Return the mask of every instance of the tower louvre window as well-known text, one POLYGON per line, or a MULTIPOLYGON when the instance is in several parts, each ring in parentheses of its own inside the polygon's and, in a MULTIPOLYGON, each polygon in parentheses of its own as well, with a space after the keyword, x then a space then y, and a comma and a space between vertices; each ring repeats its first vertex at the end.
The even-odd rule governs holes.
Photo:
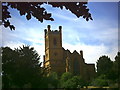
POLYGON ((55 37, 53 41, 55 47, 56 45, 57 47, 57 41, 55 37))

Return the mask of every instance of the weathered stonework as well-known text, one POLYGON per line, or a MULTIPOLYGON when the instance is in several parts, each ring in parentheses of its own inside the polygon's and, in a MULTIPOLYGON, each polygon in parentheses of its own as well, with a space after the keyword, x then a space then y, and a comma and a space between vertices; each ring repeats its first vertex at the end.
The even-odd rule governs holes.
POLYGON ((50 28, 50 25, 48 25, 47 29, 44 30, 45 34, 45 48, 44 63, 44 67, 47 68, 48 73, 49 72, 55 72, 59 75, 60 75, 65 72, 70 72, 75 75, 79 75, 83 77, 84 79, 89 80, 94 77, 95 73, 95 65, 93 64, 86 64, 83 57, 83 51, 80 51, 80 54, 75 50, 72 54, 69 50, 65 50, 62 46, 62 28, 63 27, 59 26, 59 30, 52 31, 50 28))

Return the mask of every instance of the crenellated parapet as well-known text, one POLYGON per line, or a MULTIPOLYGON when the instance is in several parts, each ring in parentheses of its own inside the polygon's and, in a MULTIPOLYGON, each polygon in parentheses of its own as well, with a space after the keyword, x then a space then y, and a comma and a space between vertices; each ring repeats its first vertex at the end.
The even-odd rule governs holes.
POLYGON ((49 34, 61 34, 62 30, 62 26, 59 26, 59 30, 51 30, 51 26, 49 25, 46 27, 48 28, 44 30, 45 34, 45 36, 49 34))

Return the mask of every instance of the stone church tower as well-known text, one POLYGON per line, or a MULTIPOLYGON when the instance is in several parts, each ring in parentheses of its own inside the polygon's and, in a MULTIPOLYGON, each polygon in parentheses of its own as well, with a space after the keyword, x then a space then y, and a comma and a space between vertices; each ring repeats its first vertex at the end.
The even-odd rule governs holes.
POLYGON ((62 55, 63 57, 62 43, 62 39, 61 35, 62 37, 61 33, 62 35, 61 31, 62 27, 60 25, 59 27, 59 31, 55 30, 56 31, 51 31, 50 26, 51 25, 48 25, 48 29, 46 30, 45 28, 45 67, 48 68, 49 71, 58 72, 56 73, 61 73, 65 72, 65 61, 64 63, 63 59, 62 55))
POLYGON ((86 64, 83 57, 83 51, 79 51, 81 52, 79 53, 75 50, 72 54, 69 50, 65 50, 62 46, 62 28, 63 27, 59 26, 59 30, 53 30, 55 31, 51 30, 51 28, 49 24, 47 28, 47 29, 44 30, 45 36, 45 47, 44 64, 43 63, 45 69, 46 68, 49 73, 51 72, 55 72, 59 75, 63 74, 65 72, 70 72, 75 75, 80 75, 84 78, 88 80, 90 80, 93 76, 94 78, 95 72, 95 68, 94 64, 86 64))

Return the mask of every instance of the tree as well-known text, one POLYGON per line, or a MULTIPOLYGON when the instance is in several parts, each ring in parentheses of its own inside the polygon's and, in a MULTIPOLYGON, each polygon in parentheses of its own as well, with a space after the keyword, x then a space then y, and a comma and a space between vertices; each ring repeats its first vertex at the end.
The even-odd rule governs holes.
POLYGON ((96 86, 102 87, 103 86, 108 86, 108 81, 106 77, 106 75, 102 74, 99 76, 91 82, 91 85, 96 86))
POLYGON ((59 83, 58 76, 56 72, 51 72, 48 77, 47 81, 48 85, 48 88, 57 88, 59 83))
POLYGON ((54 21, 54 19, 50 16, 52 16, 50 12, 49 14, 44 7, 41 7, 41 5, 45 4, 52 5, 52 7, 56 7, 62 9, 63 9, 64 6, 67 10, 69 10, 75 15, 79 18, 80 16, 87 20, 87 22, 90 18, 92 21, 91 13, 90 15, 89 10, 86 5, 87 5, 87 2, 47 2, 49 3, 45 2, 3 2, 2 5, 2 24, 5 25, 3 26, 7 28, 8 26, 11 30, 15 30, 15 26, 13 25, 11 25, 11 23, 9 19, 10 18, 12 18, 8 9, 9 8, 17 9, 22 17, 22 15, 26 16, 26 19, 29 20, 30 20, 32 16, 36 18, 38 21, 43 22, 43 20, 49 20, 54 21))
POLYGON ((67 72, 65 74, 64 72, 62 76, 61 77, 60 84, 61 82, 61 87, 64 88, 80 88, 84 86, 85 85, 85 81, 79 76, 73 76, 71 73, 67 72))
MULTIPOLYGON (((71 79, 68 80, 71 83, 72 83, 70 84, 72 88, 83 88, 83 86, 85 86, 85 81, 80 76, 73 76, 71 79), (72 85, 71 84, 72 84, 72 85)), ((69 84, 69 83, 68 83, 69 84)))
POLYGON ((66 81, 67 81, 72 78, 72 74, 68 72, 64 73, 63 73, 61 77, 60 82, 61 85, 59 85, 63 88, 64 88, 68 87, 66 85, 66 81))
POLYGON ((117 75, 120 75, 119 65, 120 63, 120 52, 118 52, 115 58, 115 60, 113 66, 115 71, 118 72, 117 75))
POLYGON ((71 78, 72 78, 72 74, 68 72, 64 72, 66 73, 63 73, 60 80, 61 80, 61 84, 62 83, 66 81, 71 78))
POLYGON ((115 57, 115 62, 114 60, 113 65, 109 73, 107 73, 107 75, 108 79, 113 81, 114 82, 118 81, 119 76, 120 74, 118 73, 120 73, 118 65, 120 62, 120 53, 119 51, 115 57))
POLYGON ((111 70, 113 63, 108 56, 102 56, 102 58, 101 56, 97 62, 97 74, 99 74, 97 75, 106 74, 111 70))
POLYGON ((14 69, 13 66, 13 62, 14 62, 12 58, 15 58, 11 56, 14 55, 13 52, 13 50, 8 47, 4 47, 6 48, 2 48, 2 80, 3 84, 2 84, 6 89, 8 87, 9 89, 11 82, 10 84, 11 80, 11 77, 10 79, 11 73, 13 73, 14 69), (10 72, 10 70, 11 70, 11 71, 10 72))
POLYGON ((120 68, 119 70, 120 66, 119 67, 120 63, 120 52, 118 52, 115 58, 115 60, 113 66, 114 73, 115 75, 113 76, 117 76, 115 78, 115 80, 119 87, 120 85, 120 68))
POLYGON ((114 88, 118 87, 119 76, 118 72, 119 74, 118 64, 120 60, 120 54, 119 51, 115 58, 115 61, 111 61, 109 57, 108 59, 108 56, 104 56, 100 57, 98 61, 97 62, 97 72, 98 76, 96 78, 92 83, 94 85, 96 85, 100 86, 107 85, 107 84, 111 87, 116 87, 114 88))
POLYGON ((8 47, 3 47, 2 50, 3 50, 2 55, 3 59, 2 57, 2 64, 3 62, 2 66, 3 74, 2 72, 3 76, 2 76, 3 78, 3 88, 11 88, 15 87, 24 88, 27 86, 28 87, 34 88, 38 88, 41 87, 42 80, 43 76, 43 71, 41 67, 40 68, 41 64, 42 63, 39 63, 40 56, 37 53, 34 49, 35 48, 33 48, 29 46, 22 46, 24 47, 20 47, 20 49, 16 48, 18 49, 13 50, 8 47))

